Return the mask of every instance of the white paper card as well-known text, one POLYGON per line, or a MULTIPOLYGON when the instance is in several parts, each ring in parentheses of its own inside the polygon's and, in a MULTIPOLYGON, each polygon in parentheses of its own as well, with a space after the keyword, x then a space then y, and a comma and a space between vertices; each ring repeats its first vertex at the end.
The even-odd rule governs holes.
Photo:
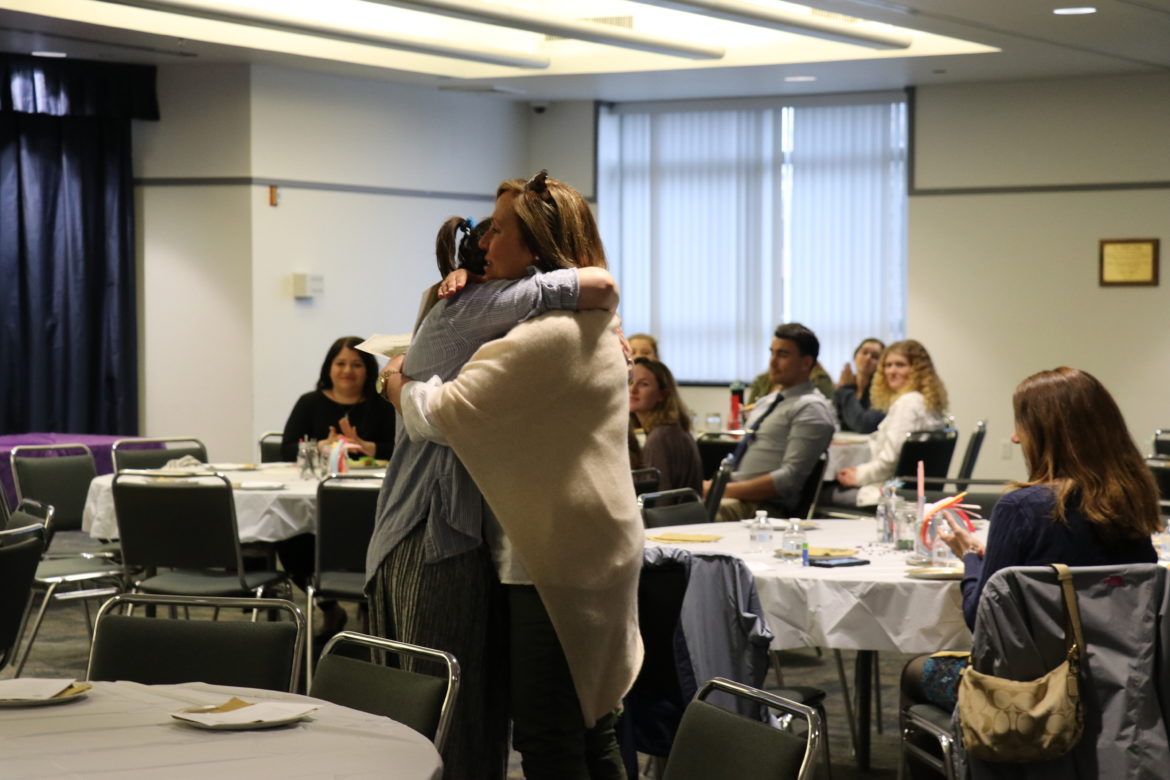
POLYGON ((0 680, 0 700, 46 700, 52 698, 74 684, 75 679, 39 678, 18 678, 14 679, 0 680))
POLYGON ((291 719, 309 714, 317 709, 316 705, 291 702, 261 702, 225 712, 204 713, 180 712, 173 713, 174 717, 211 726, 233 724, 242 724, 291 719))
POLYGON ((377 355, 388 357, 394 357, 407 351, 411 340, 411 334, 399 334, 395 335, 383 334, 375 334, 356 346, 356 349, 377 355))

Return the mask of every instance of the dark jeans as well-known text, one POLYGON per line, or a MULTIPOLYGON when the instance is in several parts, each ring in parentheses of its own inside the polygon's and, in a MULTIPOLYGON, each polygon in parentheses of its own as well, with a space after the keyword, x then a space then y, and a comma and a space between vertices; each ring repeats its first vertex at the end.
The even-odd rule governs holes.
POLYGON ((607 714, 591 727, 586 727, 566 660, 552 624, 535 588, 531 586, 507 586, 510 617, 510 653, 513 747, 521 753, 524 776, 529 780, 615 780, 625 776, 615 732, 616 713, 607 714))

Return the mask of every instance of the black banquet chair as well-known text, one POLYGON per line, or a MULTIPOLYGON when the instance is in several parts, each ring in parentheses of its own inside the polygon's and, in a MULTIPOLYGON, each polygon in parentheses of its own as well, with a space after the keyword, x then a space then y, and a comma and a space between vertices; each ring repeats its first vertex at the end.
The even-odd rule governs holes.
MULTIPOLYGON (((368 475, 334 475, 320 481, 317 492, 317 532, 315 536, 315 567, 307 585, 307 601, 308 623, 312 625, 316 598, 365 603, 365 578, 366 554, 375 524, 377 501, 382 479, 368 475)), ((306 681, 312 683, 312 666, 316 655, 311 632, 306 657, 306 681)))
POLYGON ((649 467, 631 470, 631 475, 633 482, 636 495, 641 495, 645 493, 658 491, 660 483, 660 471, 656 468, 649 467))
POLYGON ((0 531, 0 670, 4 669, 16 654, 21 631, 29 604, 33 580, 45 546, 44 527, 35 524, 0 531))
MULTIPOLYGON (((101 554, 57 554, 46 552, 37 566, 32 583, 32 592, 17 641, 28 631, 28 637, 13 676, 20 677, 29 657, 48 609, 54 603, 60 601, 80 601, 84 609, 87 638, 92 632, 89 603, 91 599, 108 597, 122 591, 124 587, 122 564, 101 554), (31 606, 37 593, 42 597, 34 618, 31 606), (31 617, 32 621, 31 632, 27 625, 31 617)), ((54 535, 55 511, 53 507, 25 497, 11 515, 7 523, 9 529, 35 524, 43 529, 46 549, 50 546, 54 535)))
POLYGON ((157 469, 165 467, 168 462, 189 455, 204 463, 208 461, 206 446, 197 437, 183 437, 166 437, 123 439, 115 441, 111 446, 112 461, 115 471, 131 469, 157 469))
POLYGON ((244 570, 231 484, 222 474, 198 473, 160 477, 155 472, 121 471, 114 476, 112 489, 127 578, 133 577, 133 591, 145 593, 210 597, 263 596, 276 591, 286 592, 288 584, 284 573, 268 569, 244 570))
POLYGON ((122 594, 107 601, 98 612, 86 680, 126 680, 151 685, 192 682, 296 692, 306 625, 301 609, 286 599, 214 598, 122 594), (137 616, 129 613, 136 607, 184 609, 209 608, 216 614, 221 610, 268 610, 289 616, 289 620, 254 622, 239 620, 211 620, 137 616))
POLYGON ((263 433, 258 443, 259 449, 259 458, 261 463, 277 462, 284 461, 281 452, 283 441, 283 431, 271 431, 263 433))
POLYGON ((337 634, 326 644, 309 692, 311 696, 362 711, 387 716, 412 728, 432 740, 441 752, 453 714, 460 685, 460 667, 454 656, 446 652, 344 630, 337 634), (445 671, 442 676, 407 670, 351 657, 352 648, 346 648, 346 656, 334 651, 346 645, 364 647, 376 654, 390 653, 414 660, 436 662, 445 671))
POLYGON ((643 494, 637 497, 646 529, 677 525, 698 524, 710 522, 707 509, 698 493, 691 488, 680 488, 671 490, 643 494))
POLYGON ((823 738, 823 722, 814 708, 723 678, 714 678, 703 685, 686 709, 663 775, 663 780, 740 780, 760 778, 790 778, 804 780, 815 776, 823 738), (723 709, 706 701, 707 696, 717 690, 777 710, 783 716, 805 721, 804 736, 723 709))

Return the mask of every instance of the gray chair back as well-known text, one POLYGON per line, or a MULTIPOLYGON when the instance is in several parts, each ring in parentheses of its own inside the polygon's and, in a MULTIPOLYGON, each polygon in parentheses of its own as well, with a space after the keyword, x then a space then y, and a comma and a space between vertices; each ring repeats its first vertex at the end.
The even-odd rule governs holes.
POLYGON ((15 655, 30 598, 33 581, 46 544, 44 529, 40 524, 32 524, 0 531, 0 671, 6 666, 15 655))
POLYGON ((680 488, 671 490, 644 494, 638 497, 645 528, 655 528, 676 525, 709 523, 707 510, 700 497, 692 488, 680 488))
POLYGON ((309 692, 311 696, 356 709, 389 717, 410 727, 432 740, 438 750, 442 750, 453 713, 460 685, 460 670, 458 662, 451 653, 343 630, 326 644, 309 692), (339 654, 335 650, 345 645, 355 645, 380 653, 387 652, 400 655, 399 669, 339 654), (420 660, 437 663, 445 669, 444 677, 407 670, 420 660))
POLYGON ((705 503, 709 522, 715 522, 720 504, 727 485, 730 479, 734 463, 734 454, 729 454, 722 459, 713 478, 705 503))
POLYGON ((281 450, 283 443, 283 431, 270 431, 263 434, 259 440, 259 448, 260 462, 263 463, 283 461, 281 450))
POLYGON ((11 467, 18 500, 29 498, 54 507, 55 530, 80 530, 82 526, 82 515, 90 483, 97 474, 91 450, 85 444, 55 444, 14 447, 10 454, 11 467), (57 454, 63 450, 74 453, 65 455, 57 454))
POLYGON ((241 589, 248 590, 242 576, 243 569, 231 483, 221 474, 194 474, 183 477, 152 478, 149 472, 124 471, 115 475, 112 489, 124 564, 128 570, 139 568, 150 570, 160 567, 180 569, 221 569, 241 573, 241 589))
POLYGON ((114 442, 111 447, 112 460, 115 471, 131 469, 156 469, 165 467, 168 462, 189 455, 204 463, 208 461, 206 446, 199 440, 192 437, 158 437, 150 438, 121 439, 114 442))
MULTIPOLYGON (((1170 650, 1170 573, 1157 563, 1070 567, 1081 618, 1085 643, 1079 669, 1085 735, 1071 752, 1042 764, 1020 765, 1019 777, 1157 777, 1165 774, 1170 748, 1166 725, 1170 724, 1170 704, 1163 692, 1170 690, 1170 670, 1164 660, 1170 650)), ((1064 601, 1056 572, 1050 565, 1002 568, 990 577, 980 598, 972 642, 971 666, 981 672, 1015 680, 1035 680, 1063 662, 1066 654, 1064 601)), ((968 759, 968 778, 1003 778, 1004 764, 968 759)))
POLYGON ((197 682, 295 692, 306 624, 299 606, 282 599, 188 597, 123 594, 107 601, 98 612, 86 676, 86 680, 126 680, 151 685, 197 682), (224 610, 276 610, 289 616, 290 620, 262 622, 144 617, 121 613, 136 606, 224 610))
POLYGON ((941 430, 915 431, 906 435, 894 474, 901 476, 917 474, 917 463, 923 460, 925 477, 946 477, 956 444, 958 434, 955 428, 945 428, 941 430))
POLYGON ((817 756, 823 736, 823 724, 816 710, 800 703, 721 678, 714 678, 706 683, 688 706, 681 723, 662 780, 740 780, 744 778, 812 778, 817 768, 817 756), (805 720, 807 733, 803 736, 728 711, 704 700, 712 691, 723 691, 805 720))

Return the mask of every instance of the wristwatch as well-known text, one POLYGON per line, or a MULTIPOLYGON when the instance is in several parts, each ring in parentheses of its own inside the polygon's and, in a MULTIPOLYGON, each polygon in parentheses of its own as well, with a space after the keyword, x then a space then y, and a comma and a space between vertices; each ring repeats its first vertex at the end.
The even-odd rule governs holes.
POLYGON ((400 374, 402 371, 395 369, 387 369, 378 374, 375 381, 375 390, 377 394, 387 400, 385 395, 386 383, 387 377, 392 374, 400 374))

